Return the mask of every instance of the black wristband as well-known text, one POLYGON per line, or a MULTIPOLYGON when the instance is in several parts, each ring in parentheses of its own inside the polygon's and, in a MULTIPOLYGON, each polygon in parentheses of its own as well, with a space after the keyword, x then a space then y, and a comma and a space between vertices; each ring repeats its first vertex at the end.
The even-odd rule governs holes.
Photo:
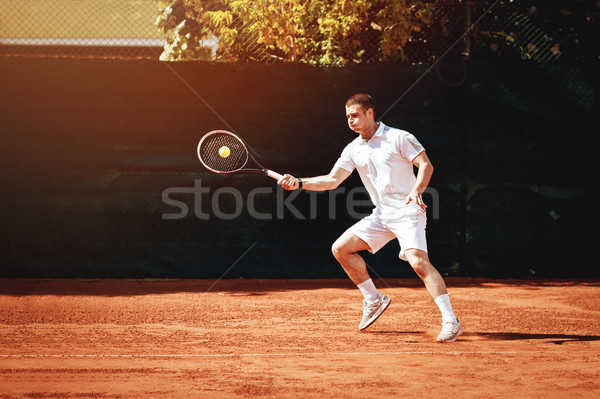
POLYGON ((302 189, 303 188, 303 184, 301 179, 299 178, 297 178, 298 184, 299 184, 298 189, 302 189))

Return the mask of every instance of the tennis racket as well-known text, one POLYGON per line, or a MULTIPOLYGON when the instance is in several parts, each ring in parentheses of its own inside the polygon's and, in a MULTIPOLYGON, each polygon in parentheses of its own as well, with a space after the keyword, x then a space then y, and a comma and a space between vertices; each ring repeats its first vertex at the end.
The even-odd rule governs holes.
POLYGON ((200 141, 197 148, 197 154, 200 161, 207 169, 213 172, 221 174, 228 174, 242 172, 256 172, 263 173, 272 178, 278 180, 282 178, 282 175, 263 167, 249 152, 243 140, 236 135, 228 131, 222 130, 214 130, 204 135, 200 141))

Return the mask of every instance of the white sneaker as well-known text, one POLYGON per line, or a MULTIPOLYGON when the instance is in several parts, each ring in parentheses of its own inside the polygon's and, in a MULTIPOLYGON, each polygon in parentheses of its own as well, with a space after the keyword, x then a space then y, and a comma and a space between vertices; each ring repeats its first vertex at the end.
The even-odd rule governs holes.
POLYGON ((365 300, 363 300, 363 316, 358 328, 360 330, 366 329, 368 327, 377 320, 378 317, 386 310, 392 300, 379 292, 377 299, 373 302, 369 303, 365 300))
POLYGON ((442 322, 442 328, 441 332, 437 338, 437 341, 442 342, 454 342, 463 332, 462 326, 458 318, 454 318, 456 319, 442 322))

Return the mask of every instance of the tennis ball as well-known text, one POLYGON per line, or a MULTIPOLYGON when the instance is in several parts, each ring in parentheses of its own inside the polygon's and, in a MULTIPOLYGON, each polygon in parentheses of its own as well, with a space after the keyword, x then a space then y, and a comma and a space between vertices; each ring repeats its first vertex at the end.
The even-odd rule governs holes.
POLYGON ((231 151, 230 151, 229 147, 225 146, 222 146, 219 150, 219 154, 222 158, 226 158, 230 155, 231 151))

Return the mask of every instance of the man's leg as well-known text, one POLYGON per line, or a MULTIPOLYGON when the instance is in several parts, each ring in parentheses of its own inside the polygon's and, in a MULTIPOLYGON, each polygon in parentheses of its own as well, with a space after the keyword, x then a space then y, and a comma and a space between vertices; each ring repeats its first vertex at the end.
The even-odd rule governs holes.
POLYGON ((346 231, 336 240, 332 246, 332 252, 334 256, 338 261, 354 284, 358 285, 370 279, 365 262, 361 255, 357 252, 370 249, 367 243, 349 231, 346 231))
POLYGON ((415 271, 423 281, 426 287, 442 314, 442 331, 438 337, 438 341, 445 342, 453 342, 463 331, 460 322, 456 317, 451 306, 445 283, 441 275, 433 266, 430 261, 426 252, 418 249, 409 249, 404 252, 406 258, 415 271))
POLYGON ((441 295, 447 294, 447 289, 444 281, 442 277, 439 273, 433 266, 429 260, 427 252, 417 249, 407 249, 404 253, 404 255, 413 269, 423 281, 429 293, 434 299, 441 295))
POLYGON ((363 302, 363 317, 359 325, 359 330, 365 329, 373 323, 385 310, 391 301, 388 297, 378 292, 369 275, 367 270, 366 263, 362 257, 358 252, 369 249, 369 245, 351 232, 345 231, 335 242, 332 247, 332 252, 349 277, 362 293, 365 299, 363 302))

